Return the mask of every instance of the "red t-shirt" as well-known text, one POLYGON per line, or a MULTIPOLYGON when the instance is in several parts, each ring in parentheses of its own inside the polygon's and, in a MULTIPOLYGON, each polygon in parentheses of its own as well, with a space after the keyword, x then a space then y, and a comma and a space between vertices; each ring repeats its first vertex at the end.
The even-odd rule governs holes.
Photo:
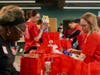
POLYGON ((81 49, 83 48, 83 43, 85 35, 85 32, 84 34, 80 25, 76 25, 75 30, 80 30, 80 33, 77 37, 78 43, 81 49))
POLYGON ((94 32, 92 33, 87 37, 86 38, 84 42, 82 53, 83 53, 87 56, 86 57, 84 61, 87 63, 95 61, 100 61, 100 34, 96 33, 98 32, 94 32), (86 39, 87 39, 87 40, 86 41, 86 39))
POLYGON ((78 30, 82 31, 82 30, 81 26, 77 24, 74 30, 78 30))
POLYGON ((25 50, 29 49, 30 47, 35 45, 39 42, 37 41, 35 41, 34 38, 38 36, 39 32, 39 30, 36 25, 33 21, 30 21, 26 22, 27 27, 26 25, 25 39, 25 50))
POLYGON ((72 29, 68 29, 64 31, 64 36, 65 38, 70 35, 73 31, 72 29))

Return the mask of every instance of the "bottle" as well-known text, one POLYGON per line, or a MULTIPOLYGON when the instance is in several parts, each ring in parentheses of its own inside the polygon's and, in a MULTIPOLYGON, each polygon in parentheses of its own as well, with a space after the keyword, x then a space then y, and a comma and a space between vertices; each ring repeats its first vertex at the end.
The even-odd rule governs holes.
POLYGON ((44 75, 49 75, 51 68, 51 62, 52 64, 51 59, 49 56, 45 61, 45 66, 44 75))

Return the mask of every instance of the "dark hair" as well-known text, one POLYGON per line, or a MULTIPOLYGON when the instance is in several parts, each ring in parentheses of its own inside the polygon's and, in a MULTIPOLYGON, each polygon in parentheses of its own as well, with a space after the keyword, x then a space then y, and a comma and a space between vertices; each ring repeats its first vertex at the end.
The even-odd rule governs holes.
POLYGON ((59 32, 59 31, 64 28, 58 27, 57 31, 59 32))
POLYGON ((42 24, 44 22, 41 20, 42 19, 38 20, 37 24, 42 24))
POLYGON ((80 23, 80 19, 75 19, 74 22, 76 23, 80 23))
POLYGON ((2 31, 2 33, 0 33, 0 36, 3 36, 1 37, 7 41, 12 42, 18 41, 21 36, 20 35, 22 32, 17 29, 15 25, 19 26, 20 28, 23 27, 24 29, 24 24, 23 24, 25 21, 24 15, 24 11, 19 7, 14 5, 7 5, 9 6, 5 6, 1 8, 0 13, 0 24, 2 28, 1 27, 0 31, 2 31))
POLYGON ((0 25, 4 26, 8 26, 11 25, 11 26, 20 24, 25 22, 24 14, 23 10, 19 7, 14 5, 10 5, 6 6, 5 5, 2 9, 1 7, 0 14, 0 25))
POLYGON ((32 17, 36 16, 36 14, 40 13, 36 10, 31 10, 29 14, 29 17, 34 16, 32 17))
POLYGON ((75 21, 73 20, 69 20, 67 23, 69 24, 75 21))
POLYGON ((70 23, 72 23, 72 22, 76 23, 80 23, 80 19, 73 19, 75 20, 70 20, 69 24, 70 23))
POLYGON ((60 26, 63 26, 63 23, 60 23, 60 26))
POLYGON ((97 22, 99 28, 100 26, 100 17, 98 15, 97 17, 97 22))
POLYGON ((14 26, 6 26, 4 27, 5 31, 5 34, 4 32, 6 41, 13 42, 18 41, 21 36, 20 37, 21 32, 17 30, 14 26), (9 32, 10 32, 10 33, 9 34, 9 32))

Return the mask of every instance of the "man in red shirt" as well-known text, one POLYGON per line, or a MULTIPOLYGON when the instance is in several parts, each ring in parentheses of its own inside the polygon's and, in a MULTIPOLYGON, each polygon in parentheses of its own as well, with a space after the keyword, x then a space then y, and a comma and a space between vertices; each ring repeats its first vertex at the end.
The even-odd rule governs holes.
POLYGON ((42 26, 41 30, 38 29, 37 24, 36 24, 39 19, 40 19, 40 15, 39 12, 38 12, 35 10, 31 10, 30 13, 29 17, 30 15, 30 17, 28 21, 26 22, 26 26, 25 39, 25 50, 27 51, 30 47, 34 46, 38 46, 39 44, 39 39, 41 38, 43 31, 45 28, 46 27, 42 26))
MULTIPOLYGON (((80 32, 79 35, 76 36, 78 42, 79 48, 78 49, 82 49, 82 42, 83 42, 83 38, 84 38, 84 33, 83 34, 82 28, 79 23, 80 23, 80 19, 75 19, 75 20, 70 21, 70 23, 69 23, 69 28, 73 30, 74 33, 75 31, 79 30, 80 32)), ((74 42, 75 40, 73 41, 73 43, 76 43, 74 42)), ((75 37, 74 37, 75 38, 75 37)), ((78 47, 78 46, 77 46, 78 47)), ((77 49, 77 48, 76 49, 77 49)))
POLYGON ((81 19, 76 19, 69 22, 69 28, 73 29, 74 30, 78 30, 82 31, 82 29, 80 25, 79 26, 80 20, 81 19))

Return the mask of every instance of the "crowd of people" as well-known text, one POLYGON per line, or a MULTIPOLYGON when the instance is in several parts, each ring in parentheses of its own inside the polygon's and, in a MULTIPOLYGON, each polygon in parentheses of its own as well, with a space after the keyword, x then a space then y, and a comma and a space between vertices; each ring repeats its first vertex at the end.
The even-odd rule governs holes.
MULTIPOLYGON (((41 18, 40 19, 40 14, 39 12, 35 10, 31 10, 29 15, 29 19, 26 21, 25 22, 24 12, 21 8, 21 7, 13 5, 9 5, 1 8, 0 13, 0 75, 19 75, 19 72, 17 72, 13 64, 14 63, 15 55, 14 51, 12 47, 11 43, 15 43, 13 42, 17 41, 24 35, 25 42, 24 51, 25 49, 25 54, 27 54, 32 50, 37 50, 39 46, 39 48, 40 48, 43 41, 42 36, 45 32, 48 33, 50 32, 45 30, 47 29, 49 25, 47 24, 44 25, 44 24, 41 18)), ((68 70, 68 74, 62 74, 65 75, 78 75, 78 73, 82 71, 84 75, 84 74, 88 75, 88 66, 93 66, 91 65, 95 64, 94 68, 91 70, 96 71, 95 68, 100 66, 95 66, 99 64, 100 64, 100 22, 100 17, 99 17, 92 13, 88 12, 79 17, 81 18, 79 19, 71 20, 68 24, 69 29, 66 31, 63 31, 63 24, 61 23, 57 30, 59 34, 59 37, 61 41, 64 40, 66 41, 65 43, 67 43, 67 41, 65 40, 71 40, 71 43, 72 47, 71 48, 67 48, 66 51, 70 53, 75 54, 77 55, 77 59, 75 59, 67 55, 65 56, 63 56, 64 55, 63 50, 65 50, 63 46, 61 46, 61 50, 56 49, 55 52, 55 54, 61 54, 63 57, 61 57, 63 61, 60 62, 65 63, 70 62, 72 63, 66 64, 66 70, 68 70), (82 68, 77 70, 78 69, 74 66, 74 70, 72 71, 69 70, 73 68, 72 64, 73 65, 80 66, 82 68), (67 31, 70 31, 71 32, 67 34, 67 31), (85 70, 82 69, 85 68, 85 70), (75 72, 76 71, 78 72, 75 72), (72 73, 69 73, 70 72, 72 73)), ((99 75, 100 73, 94 74, 95 72, 92 74, 89 75, 99 75)), ((54 42, 50 40, 49 42, 50 44, 54 42)), ((52 46, 54 50, 55 47, 56 46, 52 46)), ((29 57, 29 55, 26 56, 29 57)), ((99 72, 100 70, 100 69, 98 70, 99 72)), ((45 39, 47 38, 46 36, 45 39)), ((35 58, 34 56, 33 58, 35 58)))

